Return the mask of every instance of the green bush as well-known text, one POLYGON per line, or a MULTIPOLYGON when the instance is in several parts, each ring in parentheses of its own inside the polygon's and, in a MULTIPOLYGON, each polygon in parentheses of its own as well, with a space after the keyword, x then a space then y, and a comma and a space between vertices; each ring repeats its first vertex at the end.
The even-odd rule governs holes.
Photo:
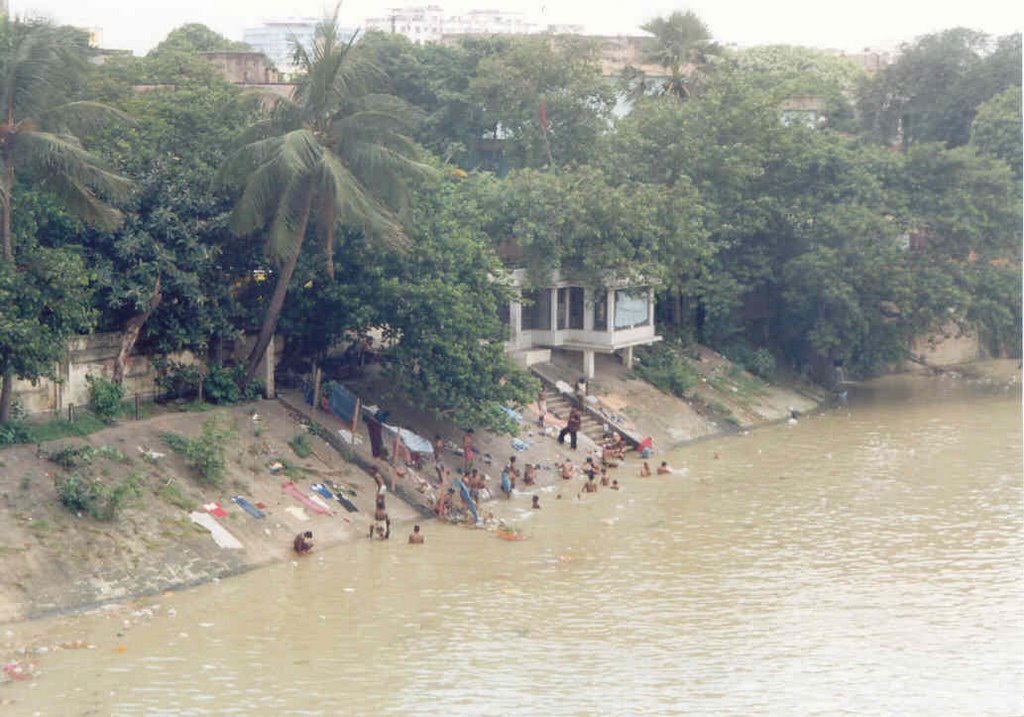
POLYGON ((753 373, 761 378, 768 379, 773 376, 776 368, 775 356, 766 348, 759 348, 754 353, 748 368, 753 373))
POLYGON ((230 404, 257 399, 262 393, 262 384, 256 380, 245 386, 245 367, 241 365, 226 367, 219 364, 211 365, 203 383, 205 400, 215 404, 230 404))
POLYGON ((688 359, 682 356, 679 351, 670 346, 656 345, 638 349, 634 364, 633 373, 663 391, 682 397, 686 391, 696 383, 698 376, 688 359))
POLYGON ((289 441, 289 445, 297 456, 300 458, 307 458, 314 452, 305 434, 297 434, 294 438, 289 441))
POLYGON ((120 484, 112 485, 76 470, 70 474, 55 476, 54 481, 58 497, 62 505, 74 512, 87 514, 95 519, 105 521, 114 520, 129 499, 141 494, 138 475, 129 474, 120 484))
POLYGON ((88 387, 90 404, 94 413, 107 423, 112 422, 120 411, 122 402, 124 398, 124 387, 101 376, 87 375, 86 380, 88 387))
POLYGON ((190 400, 198 397, 198 390, 202 376, 198 366, 171 361, 164 357, 156 357, 153 362, 158 373, 155 379, 155 383, 162 391, 165 399, 181 399, 190 400))
POLYGON ((225 441, 233 435, 231 431, 220 426, 216 419, 209 419, 203 422, 201 435, 193 439, 173 433, 162 433, 160 437, 170 449, 184 456, 186 464, 195 471, 198 482, 219 486, 226 465, 225 456, 225 441))
POLYGON ((21 420, 14 420, 4 423, 0 423, 0 447, 22 443, 30 442, 31 436, 28 428, 21 420))

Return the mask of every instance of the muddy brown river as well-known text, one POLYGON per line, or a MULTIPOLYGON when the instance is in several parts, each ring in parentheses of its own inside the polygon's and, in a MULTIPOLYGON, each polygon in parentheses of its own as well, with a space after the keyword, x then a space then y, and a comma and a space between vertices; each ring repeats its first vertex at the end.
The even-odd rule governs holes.
POLYGON ((509 543, 481 530, 425 524, 426 545, 391 543, 361 542, 150 601, 141 613, 120 610, 11 626, 7 640, 86 640, 97 647, 37 655, 42 672, 34 681, 0 685, 0 715, 769 715, 1021 715, 1024 711, 1024 560, 1021 396, 1017 388, 898 376, 852 390, 848 407, 739 435, 693 444, 666 457, 677 474, 640 480, 633 467, 617 470, 624 489, 577 497, 578 483, 541 492, 541 511, 531 511, 525 494, 493 509, 520 526, 527 540, 509 543))

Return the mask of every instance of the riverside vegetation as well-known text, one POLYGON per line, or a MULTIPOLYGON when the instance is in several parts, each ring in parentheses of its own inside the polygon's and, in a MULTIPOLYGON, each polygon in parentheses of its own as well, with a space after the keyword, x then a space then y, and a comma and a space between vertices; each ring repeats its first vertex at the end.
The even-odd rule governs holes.
MULTIPOLYGON (((1020 356, 1021 239, 1020 34, 996 38, 961 28, 918 38, 888 67, 868 76, 845 60, 804 48, 776 46, 726 51, 693 13, 652 20, 647 60, 665 67, 666 81, 631 70, 617 78, 602 76, 596 44, 583 37, 467 37, 451 45, 416 45, 399 36, 368 32, 352 43, 341 41, 337 13, 320 24, 313 50, 297 49, 298 76, 293 98, 271 101, 228 84, 199 52, 238 47, 201 25, 179 27, 145 57, 111 56, 95 66, 84 32, 36 20, 0 19, 3 111, 3 252, 0 264, 0 442, 34 440, 12 400, 12 378, 35 379, 49 373, 70 334, 118 329, 125 338, 110 381, 93 383, 93 411, 103 421, 116 416, 126 357, 137 348, 158 356, 186 348, 208 356, 213 368, 202 382, 206 399, 229 403, 251 396, 260 351, 274 334, 285 337, 285 365, 306 367, 340 338, 379 327, 398 340, 381 349, 390 385, 403 399, 461 424, 502 428, 500 405, 527 403, 535 394, 535 382, 503 356, 499 310, 509 298, 500 258, 513 257, 536 277, 559 266, 594 284, 614 275, 658 280, 658 317, 679 355, 660 348, 641 357, 639 372, 675 393, 687 392, 686 347, 706 343, 763 378, 782 370, 814 376, 841 362, 850 376, 868 375, 905 358, 911 338, 937 331, 975 330, 994 355, 1020 356), (827 122, 783 122, 780 107, 788 97, 823 97, 827 122), (221 367, 223 345, 247 330, 260 338, 244 366, 221 367)), ((184 393, 198 383, 179 376, 184 393)))

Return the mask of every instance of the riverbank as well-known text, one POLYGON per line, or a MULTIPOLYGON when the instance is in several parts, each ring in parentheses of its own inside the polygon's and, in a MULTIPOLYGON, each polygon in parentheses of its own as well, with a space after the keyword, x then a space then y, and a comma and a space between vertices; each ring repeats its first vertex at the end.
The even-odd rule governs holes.
MULTIPOLYGON (((319 546, 335 545, 366 537, 372 517, 374 486, 367 469, 375 464, 383 473, 393 494, 387 508, 399 538, 411 523, 429 515, 437 497, 432 466, 400 469, 372 456, 365 426, 358 427, 355 445, 337 439, 345 425, 322 410, 314 413, 297 391, 281 391, 280 399, 200 412, 166 413, 143 420, 123 422, 83 438, 70 438, 0 450, 0 622, 39 617, 183 588, 292 557, 291 540, 298 531, 311 529, 319 546), (101 521, 62 506, 54 480, 74 474, 109 486, 130 485, 123 507, 114 520, 101 521), (166 445, 167 432, 194 439, 208 420, 223 431, 224 471, 217 485, 198 482, 195 469, 166 445), (310 484, 331 480, 345 488, 358 511, 353 514, 332 503, 330 513, 321 515, 281 489, 290 479, 308 496, 310 484), (218 523, 242 545, 236 549, 221 548, 209 531, 189 518, 214 502, 224 509, 218 523), (259 520, 232 503, 233 496, 243 496, 267 515, 259 520), (87 457, 82 465, 60 464, 69 448, 87 457), (310 452, 301 458, 289 444, 301 435, 310 452), (307 429, 315 420, 330 444, 307 429)), ((656 455, 689 440, 782 418, 791 406, 805 412, 826 395, 812 387, 764 387, 753 394, 736 390, 724 379, 729 363, 715 353, 702 349, 705 399, 695 404, 666 394, 629 375, 613 357, 602 357, 590 388, 592 404, 627 421, 637 432, 654 437, 656 455), (741 417, 730 423, 705 411, 712 401, 741 417)), ((578 465, 596 452, 595 436, 581 435, 575 454, 553 438, 564 416, 548 415, 546 432, 537 426, 536 406, 527 406, 515 444, 512 437, 477 431, 474 440, 489 497, 499 496, 499 469, 511 457, 540 466, 536 483, 542 487, 560 482, 555 467, 568 458, 578 465)), ((390 394, 385 380, 372 371, 350 385, 366 402, 379 402, 390 410, 390 421, 429 438, 441 435, 451 447, 462 446, 462 430, 414 409, 390 394)), ((574 368, 559 358, 541 369, 552 381, 571 378, 574 368)), ((463 459, 450 449, 443 459, 453 476, 463 459)))
MULTIPOLYGON (((362 439, 345 460, 332 446, 306 431, 311 418, 335 435, 343 424, 320 411, 314 416, 296 392, 282 392, 282 402, 267 401, 198 413, 173 413, 116 425, 82 439, 69 439, 0 450, 0 622, 14 621, 176 590, 292 557, 291 540, 299 530, 311 529, 322 547, 365 538, 372 518, 374 485, 364 466, 379 465, 404 501, 392 497, 387 504, 399 540, 432 506, 437 493, 418 478, 432 479, 432 469, 398 472, 371 456, 364 426, 357 431, 362 439), (47 457, 66 446, 91 447, 97 454, 88 468, 95 477, 113 485, 132 477, 138 488, 115 521, 104 522, 70 512, 59 503, 53 478, 71 472, 47 457), (183 458, 167 448, 160 435, 169 432, 194 437, 208 418, 227 429, 224 476, 219 486, 198 484, 183 458), (292 479, 306 492, 310 484, 331 479, 351 491, 356 514, 337 507, 332 514, 318 515, 281 489, 282 482, 292 479), (227 514, 218 520, 244 547, 236 550, 220 548, 206 529, 189 521, 189 513, 212 501, 220 504, 227 514), (263 507, 267 518, 256 519, 230 502, 238 494, 263 507), (299 435, 305 436, 312 453, 301 459, 288 444, 299 435), (165 454, 152 459, 145 452, 165 454)), ((628 419, 643 433, 654 437, 656 456, 686 442, 784 419, 790 407, 810 411, 827 394, 811 386, 767 386, 755 395, 732 389, 727 376, 736 374, 722 358, 708 351, 700 363, 709 371, 701 389, 707 398, 698 405, 667 395, 632 377, 614 362, 602 362, 590 390, 599 405, 628 419), (702 412, 709 399, 733 405, 734 424, 702 412)), ((518 439, 529 445, 523 452, 515 449, 510 438, 478 431, 475 438, 490 494, 497 495, 500 467, 514 454, 520 463, 539 463, 538 487, 560 483, 554 467, 568 456, 577 466, 596 445, 584 436, 575 454, 536 427, 536 407, 526 407, 518 439)), ((461 429, 436 420, 400 403, 387 403, 394 422, 432 439, 436 433, 461 446, 461 429)), ((388 395, 382 380, 371 373, 352 387, 368 399, 388 395)), ((557 361, 541 370, 570 377, 574 367, 557 361)), ((450 452, 445 461, 454 473, 462 458, 450 452)))
POLYGON ((934 377, 892 376, 851 387, 849 406, 680 447, 666 458, 687 473, 641 479, 619 468, 623 490, 579 495, 579 478, 558 489, 538 489, 543 510, 531 511, 527 494, 495 502, 487 508, 522 531, 524 542, 506 542, 480 529, 425 524, 426 545, 361 540, 186 591, 143 599, 79 617, 25 622, 0 627, 0 643, 27 648, 13 658, 37 663, 40 678, 0 687, 0 703, 15 715, 114 714, 221 711, 336 715, 341 704, 349 714, 476 714, 484 704, 492 711, 543 713, 550 694, 559 693, 565 708, 585 715, 618 712, 729 714, 870 711, 882 704, 892 714, 922 714, 953 705, 961 712, 983 705, 992 714, 1018 714, 1018 634, 1004 626, 1019 624, 1021 448, 1019 389, 934 377), (493 686, 508 678, 510 654, 518 664, 559 664, 499 691, 493 686), (623 679, 609 681, 600 666, 620 666, 623 679), (949 678, 935 693, 935 665, 949 678), (381 673, 391 676, 385 687, 367 689, 381 673), (582 675, 566 693, 565 670, 582 675), (448 665, 448 671, 408 668, 412 665, 448 665), (911 641, 916 649, 878 649, 911 641))

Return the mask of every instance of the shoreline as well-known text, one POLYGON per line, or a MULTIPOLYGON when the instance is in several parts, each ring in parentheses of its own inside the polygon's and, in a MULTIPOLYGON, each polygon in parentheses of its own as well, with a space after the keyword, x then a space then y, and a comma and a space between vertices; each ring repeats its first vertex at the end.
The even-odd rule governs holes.
MULTIPOLYGON (((209 535, 192 530, 186 538, 192 542, 180 553, 199 553, 201 568, 192 573, 181 574, 171 570, 168 574, 151 576, 149 582, 127 580, 111 593, 92 593, 92 599, 67 599, 61 603, 21 605, 0 612, 0 624, 9 625, 44 621, 50 619, 91 613, 144 601, 161 594, 192 589, 207 583, 240 575, 274 563, 295 559, 290 546, 290 540, 300 527, 314 529, 318 548, 332 548, 366 539, 368 520, 350 520, 340 513, 344 523, 335 516, 309 524, 290 523, 279 512, 273 514, 276 530, 254 545, 236 560, 223 560, 225 556, 210 545, 204 550, 197 550, 195 545, 209 542, 209 535)), ((412 488, 410 475, 403 481, 392 476, 396 483, 388 509, 392 515, 393 539, 404 540, 403 527, 418 522, 438 522, 428 505, 429 492, 422 492, 412 488)), ((372 483, 364 471, 355 467, 365 465, 367 461, 357 458, 354 464, 336 465, 345 462, 328 443, 319 443, 314 455, 319 461, 326 462, 320 447, 328 451, 335 465, 326 472, 345 474, 345 482, 351 485, 362 483, 359 492, 360 513, 351 515, 366 518, 370 510, 372 483)), ((787 418, 764 419, 748 426, 732 427, 726 424, 657 452, 650 460, 655 461, 684 447, 731 435, 741 434, 783 422, 787 418)), ((535 461, 532 449, 523 455, 522 461, 552 463, 557 455, 570 455, 577 466, 593 449, 593 445, 583 442, 575 454, 557 445, 553 439, 542 438, 536 449, 545 456, 535 461)), ((287 400, 258 402, 234 409, 235 413, 247 413, 252 408, 273 413, 272 406, 277 404, 282 412, 296 413, 287 400)), ((1000 381, 1009 376, 1011 384, 1020 371, 1004 366, 993 374, 981 364, 971 364, 968 373, 975 375, 975 367, 980 366, 981 375, 1000 381)), ((562 481, 553 467, 547 471, 538 471, 536 488, 557 488, 562 481)), ((806 418, 823 413, 834 407, 830 394, 825 394, 814 406, 801 411, 806 418)), ((499 445, 493 442, 486 445, 494 455, 491 464, 485 467, 485 472, 497 474, 506 457, 499 453, 499 445)), ((482 508, 490 502, 502 499, 493 474, 487 484, 491 494, 488 500, 479 502, 482 508)), ((74 575, 61 575, 53 586, 60 592, 72 586, 76 580, 74 575)), ((16 450, 34 452, 34 447, 0 451, 0 458, 5 460, 16 450)), ((231 530, 237 534, 249 524, 243 520, 231 525, 231 530)), ((621 467, 635 471, 638 465, 630 456, 621 467)), ((140 561, 143 570, 153 567, 151 561, 140 561)), ((521 494, 530 493, 521 487, 516 491, 521 494)), ((316 420, 323 423, 326 417, 319 415, 316 420)), ((253 538, 251 534, 244 538, 248 544, 253 538)), ((279 498, 277 506, 287 503, 279 498)), ((101 557, 98 564, 102 567, 104 561, 101 557)), ((84 597, 89 593, 83 592, 78 597, 84 597)), ((113 558, 119 558, 115 549, 113 558)), ((6 597, 1 589, 0 597, 6 597)), ((614 469, 609 476, 615 477, 614 469)))

